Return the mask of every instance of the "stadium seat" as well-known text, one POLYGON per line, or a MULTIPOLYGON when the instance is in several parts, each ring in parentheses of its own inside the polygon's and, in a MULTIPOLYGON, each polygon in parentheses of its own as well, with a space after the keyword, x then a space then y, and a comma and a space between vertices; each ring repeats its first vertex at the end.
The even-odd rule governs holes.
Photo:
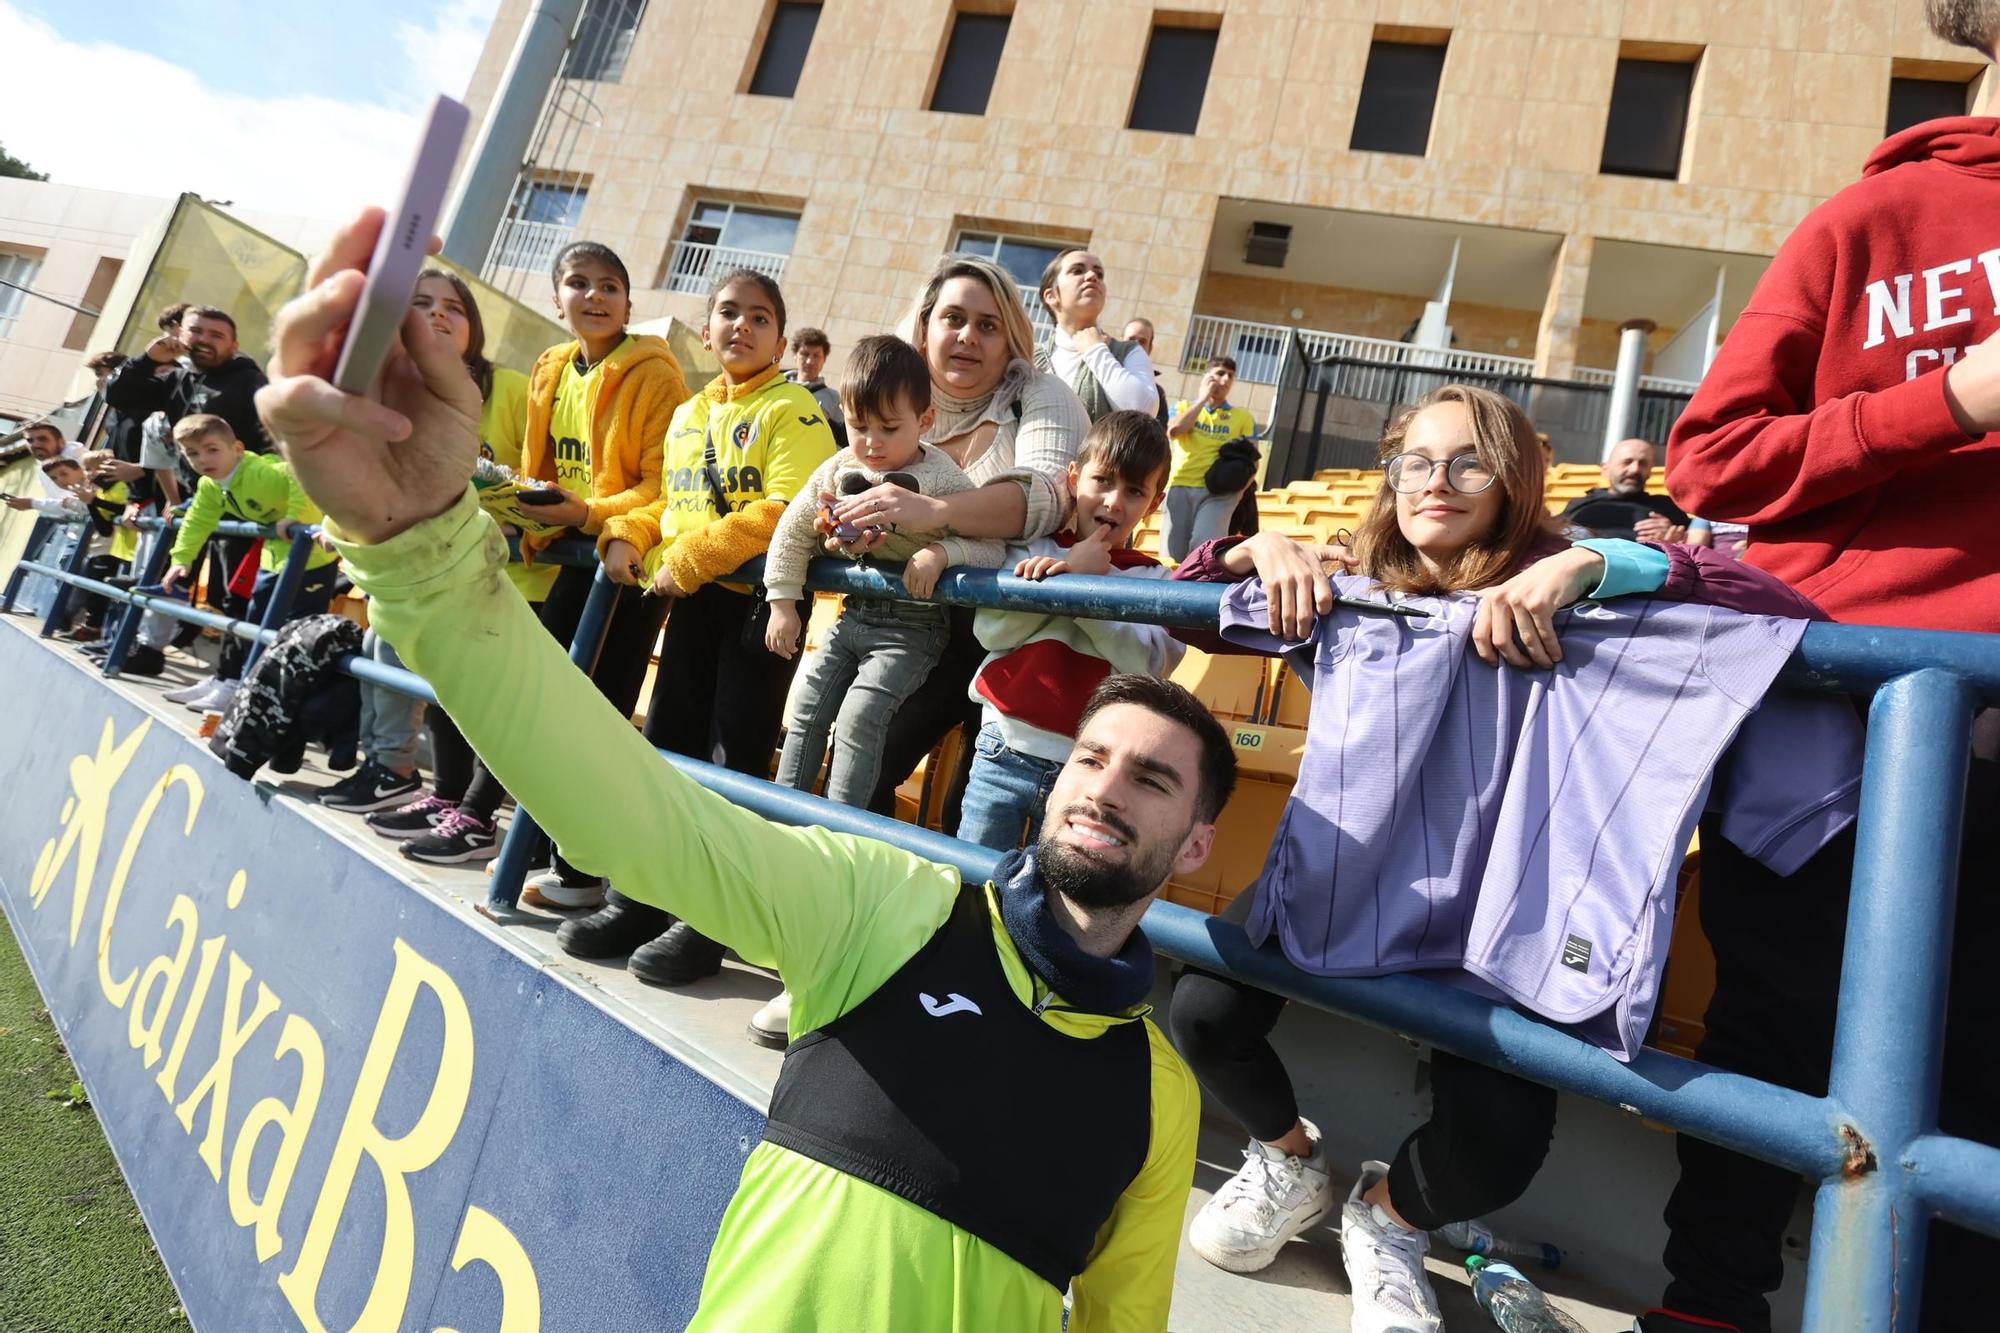
POLYGON ((1254 656, 1212 655, 1197 649, 1189 649, 1170 678, 1190 691, 1221 721, 1254 721, 1258 716, 1266 694, 1267 659, 1254 656))

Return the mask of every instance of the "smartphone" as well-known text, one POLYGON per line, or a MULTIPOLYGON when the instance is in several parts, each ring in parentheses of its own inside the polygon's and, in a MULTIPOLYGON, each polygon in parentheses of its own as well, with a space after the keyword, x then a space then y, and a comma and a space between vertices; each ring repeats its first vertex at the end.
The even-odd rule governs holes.
POLYGON ((365 394, 382 368, 408 309, 418 275, 428 257, 429 243, 438 228, 446 187, 470 118, 466 107, 453 99, 438 95, 430 108, 401 200, 387 216, 370 262, 360 301, 346 336, 334 375, 334 385, 346 393, 365 394))
POLYGON ((559 490, 522 490, 513 497, 518 503, 528 506, 542 506, 558 504, 564 501, 565 497, 559 490))

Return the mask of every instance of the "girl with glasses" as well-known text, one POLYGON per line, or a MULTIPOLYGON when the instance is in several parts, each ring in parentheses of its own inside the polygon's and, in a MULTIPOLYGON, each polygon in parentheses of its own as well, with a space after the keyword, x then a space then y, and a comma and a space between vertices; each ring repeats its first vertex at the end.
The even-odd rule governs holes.
MULTIPOLYGON (((1334 608, 1327 571, 1366 575, 1384 601, 1474 593, 1480 600, 1470 644, 1482 659, 1522 669, 1548 668, 1563 658, 1553 616, 1578 599, 1650 594, 1802 619, 1816 616, 1815 607, 1767 576, 1705 550, 1602 540, 1570 544, 1560 536, 1543 503, 1546 457, 1524 412, 1510 400, 1481 388, 1448 385, 1426 396, 1391 425, 1381 443, 1382 487, 1351 543, 1310 547, 1274 533, 1208 543, 1192 552, 1176 576, 1221 581, 1258 575, 1269 593, 1271 633, 1294 644, 1312 637, 1315 620, 1334 608)), ((1352 1287, 1355 1330, 1436 1330, 1442 1321, 1424 1267, 1429 1231, 1504 1207, 1523 1194, 1549 1150, 1557 1101, 1554 1090, 1442 1051, 1431 1052, 1431 1115, 1387 1162, 1366 1161, 1341 1213, 1343 1252, 1352 1287)), ((1190 1226, 1189 1244, 1207 1260, 1231 1271, 1252 1272, 1270 1265, 1286 1242, 1328 1217, 1337 1203, 1318 1129, 1301 1116, 1289 1075, 1268 1039, 1285 1001, 1233 980, 1190 969, 1176 986, 1170 1019, 1174 1040, 1204 1086, 1251 1134, 1243 1168, 1215 1194, 1190 1226)), ((1259 889, 1253 885, 1223 915, 1240 924, 1249 920, 1259 889)))

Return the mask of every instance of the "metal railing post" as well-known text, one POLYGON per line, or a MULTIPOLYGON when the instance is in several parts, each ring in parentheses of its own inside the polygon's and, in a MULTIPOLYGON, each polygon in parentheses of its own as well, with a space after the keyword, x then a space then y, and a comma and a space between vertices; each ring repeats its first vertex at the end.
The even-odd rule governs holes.
POLYGON ((1846 1166, 1819 1186, 1815 1204, 1803 1324, 1817 1333, 1860 1328, 1916 1333, 1929 1211, 1900 1166, 1907 1150, 1935 1128, 1974 694, 1963 676, 1926 668, 1894 679, 1880 688, 1871 704, 1829 1093, 1842 1118, 1836 1129, 1846 1141, 1846 1166))
MULTIPOLYGON (((104 660, 102 675, 108 679, 117 678, 121 673, 125 661, 143 623, 145 612, 137 603, 126 602, 104 660)), ((153 534, 144 556, 135 566, 135 586, 146 586, 157 582, 163 574, 171 552, 173 520, 167 518, 153 534)))
MULTIPOLYGON (((263 630, 275 630, 287 623, 292 604, 303 581, 314 545, 312 534, 302 528, 294 531, 286 557, 258 627, 263 630)), ((260 639, 252 643, 245 657, 242 670, 246 677, 263 651, 264 642, 260 639)))
MULTIPOLYGON (((68 609, 72 584, 59 579, 39 636, 43 638, 51 638, 62 624, 68 609)), ((63 568, 66 573, 81 577, 83 563, 89 558, 90 529, 87 523, 79 527, 74 545, 63 568)))
MULTIPOLYGON (((41 548, 56 525, 47 516, 38 514, 34 520, 20 559, 24 562, 38 559, 41 548)), ((0 614, 11 613, 14 603, 27 575, 27 571, 18 563, 7 579, 4 592, 0 592, 0 614)))
MULTIPOLYGON (((532 815, 518 804, 490 874, 488 905, 494 912, 511 912, 516 908, 531 856, 542 834, 532 815)), ((594 577, 591 590, 569 645, 569 657, 587 676, 594 670, 610 621, 619 589, 599 567, 594 577)))

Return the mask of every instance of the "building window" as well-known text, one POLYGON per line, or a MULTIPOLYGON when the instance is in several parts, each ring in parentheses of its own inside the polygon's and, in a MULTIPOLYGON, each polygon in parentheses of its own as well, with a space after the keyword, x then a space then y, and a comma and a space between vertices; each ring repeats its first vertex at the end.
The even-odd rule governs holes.
POLYGON ((1620 58, 1617 64, 1600 166, 1601 173, 1671 180, 1679 177, 1686 124, 1696 66, 1693 61, 1634 58, 1620 58))
POLYGON ((1377 39, 1371 44, 1349 147, 1354 150, 1424 156, 1427 148, 1447 45, 1443 33, 1435 43, 1377 39))
POLYGON ((1216 47, 1218 29, 1167 25, 1156 22, 1150 37, 1128 123, 1130 129, 1193 134, 1198 123, 1216 47))
POLYGON ((789 98, 793 96, 809 51, 820 13, 819 0, 781 0, 774 7, 761 52, 747 90, 750 94, 789 98))
POLYGON ((1971 98, 1970 80, 1943 80, 1919 77, 1891 77, 1885 132, 1894 135, 1915 125, 1931 120, 1967 115, 1971 98))
POLYGON ((960 10, 954 14, 930 104, 932 111, 974 115, 984 115, 1010 27, 1010 13, 960 10))
POLYGON ((672 291, 706 296, 716 278, 733 269, 748 268, 780 280, 794 244, 800 218, 798 213, 712 201, 697 201, 681 237, 671 248, 660 285, 672 291))
POLYGON ((12 337, 23 305, 38 273, 41 263, 41 255, 0 250, 0 338, 12 337))
POLYGON ((563 76, 570 79, 616 82, 622 77, 646 0, 588 0, 571 43, 563 70, 563 76))
POLYGON ((85 349, 107 299, 123 264, 122 258, 106 256, 99 258, 83 295, 78 304, 85 309, 74 314, 63 344, 66 350, 80 351, 85 349))
POLYGON ((1015 280, 1019 295, 1038 334, 1053 331, 1053 320, 1040 298, 1041 275, 1048 264, 1073 245, 988 232, 960 231, 952 244, 952 252, 993 260, 1015 280))
POLYGON ((557 253, 571 241, 589 192, 584 185, 531 180, 524 182, 511 216, 503 225, 496 240, 493 267, 549 273, 557 253))

